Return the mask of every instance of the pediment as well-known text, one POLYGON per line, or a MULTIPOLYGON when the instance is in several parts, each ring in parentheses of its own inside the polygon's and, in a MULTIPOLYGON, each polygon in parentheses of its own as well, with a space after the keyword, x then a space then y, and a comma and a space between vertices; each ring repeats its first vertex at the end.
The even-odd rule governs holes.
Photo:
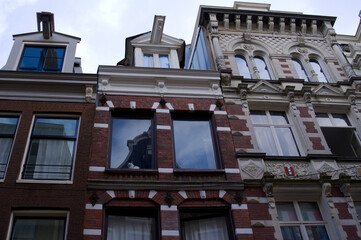
MULTIPOLYGON (((183 44, 184 41, 180 39, 175 38, 165 34, 162 35, 161 44, 159 45, 179 45, 183 44)), ((151 32, 148 32, 136 38, 131 41, 132 44, 145 44, 149 45, 151 40, 151 32)), ((158 45, 160 44, 155 44, 158 45)))
POLYGON ((262 80, 261 80, 254 85, 249 88, 250 92, 256 92, 273 93, 279 93, 283 90, 282 89, 266 81, 262 80))
POLYGON ((341 96, 342 94, 342 92, 338 89, 325 84, 322 84, 320 85, 313 90, 315 91, 313 91, 315 95, 325 95, 330 96, 328 95, 335 96, 341 96))

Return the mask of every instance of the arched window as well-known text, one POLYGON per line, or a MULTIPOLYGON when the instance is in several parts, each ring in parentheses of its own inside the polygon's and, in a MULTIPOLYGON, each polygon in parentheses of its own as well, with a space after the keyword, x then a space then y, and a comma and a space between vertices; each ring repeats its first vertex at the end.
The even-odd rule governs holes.
POLYGON ((240 76, 243 76, 245 78, 251 78, 251 76, 248 65, 246 59, 242 56, 236 56, 236 61, 238 68, 240 76))
POLYGON ((261 79, 270 80, 271 78, 268 68, 263 58, 256 56, 258 57, 254 57, 254 60, 257 68, 259 72, 260 78, 261 79))
POLYGON ((322 68, 318 61, 314 59, 312 59, 311 61, 310 59, 310 64, 312 67, 314 71, 317 76, 319 82, 329 82, 329 81, 322 68))
POLYGON ((309 79, 303 66, 299 60, 294 58, 293 57, 292 61, 295 68, 297 72, 298 76, 300 79, 304 79, 305 81, 309 81, 309 79))

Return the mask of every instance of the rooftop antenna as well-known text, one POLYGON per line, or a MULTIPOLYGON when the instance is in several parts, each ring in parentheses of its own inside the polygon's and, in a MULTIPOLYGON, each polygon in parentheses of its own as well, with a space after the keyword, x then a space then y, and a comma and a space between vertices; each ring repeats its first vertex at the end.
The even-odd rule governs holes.
POLYGON ((42 21, 42 30, 44 39, 50 39, 48 38, 52 37, 52 33, 55 32, 54 21, 54 14, 49 12, 38 12, 37 15, 37 19, 38 31, 41 32, 40 22, 41 23, 42 21))

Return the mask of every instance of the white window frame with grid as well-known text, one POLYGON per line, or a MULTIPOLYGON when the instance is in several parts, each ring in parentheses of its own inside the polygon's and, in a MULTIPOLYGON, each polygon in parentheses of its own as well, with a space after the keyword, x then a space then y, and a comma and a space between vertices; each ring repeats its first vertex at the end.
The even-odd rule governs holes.
POLYGON ((269 127, 271 131, 272 137, 274 141, 277 153, 278 154, 270 155, 266 153, 269 156, 301 156, 302 154, 300 146, 301 146, 295 131, 294 126, 291 121, 286 111, 282 111, 276 110, 277 111, 267 110, 260 110, 256 109, 250 111, 250 115, 253 127, 254 133, 256 137, 257 142, 259 149, 263 151, 262 146, 260 142, 260 137, 257 137, 257 134, 255 128, 258 127, 269 127), (279 140, 275 128, 286 128, 290 129, 294 142, 296 148, 298 153, 297 155, 286 155, 284 154, 279 140), (274 124, 272 120, 270 112, 275 112, 284 113, 288 122, 288 124, 274 124), (252 112, 256 112, 261 111, 266 113, 266 115, 268 123, 254 123, 252 120, 252 112))
POLYGON ((319 202, 317 201, 304 201, 300 200, 302 201, 277 201, 276 203, 276 207, 277 209, 277 204, 284 203, 292 203, 296 215, 297 221, 279 221, 279 224, 280 228, 283 227, 299 227, 302 239, 305 240, 309 240, 309 239, 306 228, 308 226, 324 226, 329 239, 333 239, 330 236, 330 232, 327 225, 327 222, 324 220, 325 218, 322 213, 319 202), (311 203, 316 203, 320 214, 322 219, 322 221, 307 221, 303 220, 302 215, 301 209, 299 205, 300 202, 311 203))

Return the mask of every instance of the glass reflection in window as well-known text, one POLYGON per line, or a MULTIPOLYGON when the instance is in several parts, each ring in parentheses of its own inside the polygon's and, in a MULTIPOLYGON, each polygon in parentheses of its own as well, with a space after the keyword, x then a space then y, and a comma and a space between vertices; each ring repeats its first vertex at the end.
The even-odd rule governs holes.
POLYGON ((261 79, 270 80, 271 78, 268 67, 267 66, 263 58, 261 57, 254 57, 254 60, 257 68, 259 72, 260 78, 261 79))
POLYGON ((18 122, 18 117, 0 117, 0 179, 4 178, 5 173, 7 166, 8 161, 15 134, 16 129, 18 122))
POLYGON ((297 72, 298 76, 300 79, 304 79, 305 81, 309 81, 308 77, 307 76, 306 72, 304 68, 298 59, 292 59, 292 61, 297 72))
POLYGON ((316 75, 317 73, 317 78, 319 82, 329 82, 325 74, 325 73, 320 65, 317 61, 313 59, 314 60, 310 60, 310 63, 315 73, 316 75))
POLYGON ((245 78, 251 78, 251 75, 249 70, 248 65, 244 57, 240 56, 236 56, 236 61, 238 68, 240 76, 243 76, 245 78))
POLYGON ((144 67, 154 67, 154 61, 153 54, 144 54, 143 59, 144 63, 144 67))
POLYGON ((159 55, 159 58, 160 68, 170 68, 169 60, 169 56, 167 55, 159 55))

